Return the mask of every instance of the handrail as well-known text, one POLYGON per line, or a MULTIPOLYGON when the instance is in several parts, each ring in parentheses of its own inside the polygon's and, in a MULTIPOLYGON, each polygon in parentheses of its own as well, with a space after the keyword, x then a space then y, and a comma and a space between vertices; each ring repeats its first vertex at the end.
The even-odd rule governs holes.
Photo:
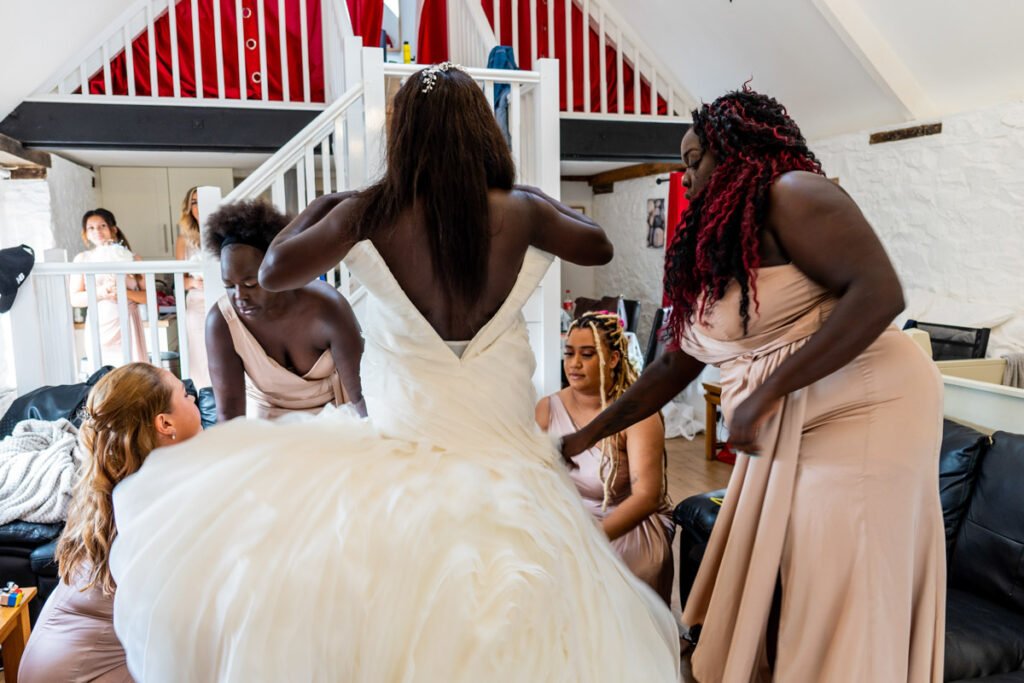
MULTIPOLYGON (((527 70, 511 70, 465 67, 461 68, 476 81, 495 81, 506 83, 536 84, 540 82, 540 72, 527 70)), ((384 68, 385 76, 396 77, 404 77, 412 75, 429 66, 421 64, 403 64, 385 63, 384 68)))
POLYGON ((79 274, 111 275, 118 274, 175 273, 189 273, 197 270, 198 266, 195 262, 176 260, 143 260, 145 261, 87 262, 44 262, 35 264, 32 270, 32 275, 42 275, 53 276, 79 274))
POLYGON ((224 202, 232 202, 261 192, 282 172, 301 158, 309 142, 325 135, 334 129, 336 119, 363 96, 363 86, 359 84, 350 88, 340 98, 330 105, 241 183, 224 198, 224 202))

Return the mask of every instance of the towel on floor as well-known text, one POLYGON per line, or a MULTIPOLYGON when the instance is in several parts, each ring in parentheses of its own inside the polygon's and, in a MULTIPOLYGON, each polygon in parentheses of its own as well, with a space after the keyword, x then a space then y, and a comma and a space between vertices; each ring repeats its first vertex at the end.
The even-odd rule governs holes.
POLYGON ((1002 357, 1007 361, 1002 382, 1002 385, 1024 389, 1024 353, 1012 353, 1002 357))
POLYGON ((16 520, 39 523, 52 523, 64 520, 83 457, 77 438, 78 430, 67 418, 55 421, 23 420, 16 425, 11 436, 0 441, 0 525, 16 520))

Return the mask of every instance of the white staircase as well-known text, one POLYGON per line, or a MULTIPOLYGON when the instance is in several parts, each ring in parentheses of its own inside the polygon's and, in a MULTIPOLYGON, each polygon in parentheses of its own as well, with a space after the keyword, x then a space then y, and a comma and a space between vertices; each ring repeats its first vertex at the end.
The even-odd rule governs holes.
MULTIPOLYGON (((228 195, 222 197, 218 187, 200 187, 198 197, 201 225, 222 203, 263 196, 283 211, 295 215, 321 194, 364 187, 380 175, 384 158, 387 94, 421 66, 384 64, 381 49, 356 47, 355 41, 348 41, 336 52, 325 55, 336 79, 331 87, 342 92, 315 119, 228 195)), ((12 309, 13 323, 19 341, 16 370, 19 394, 40 386, 78 381, 66 280, 70 275, 85 274, 91 305, 95 308, 95 274, 115 273, 121 290, 127 273, 143 274, 151 291, 158 274, 173 273, 178 311, 178 333, 183 375, 188 377, 183 278, 186 271, 197 269, 196 264, 181 262, 139 262, 131 264, 91 264, 39 263, 20 292, 12 309)), ((518 182, 537 186, 555 197, 559 192, 559 160, 558 63, 552 60, 538 60, 536 71, 467 70, 493 104, 494 83, 510 84, 509 123, 512 153, 518 168, 518 182)), ((539 393, 549 393, 559 389, 560 345, 560 268, 556 262, 524 311, 538 363, 534 381, 539 393)), ((364 293, 349 277, 343 263, 326 275, 352 302, 358 316, 363 307, 364 293)), ((208 257, 202 265, 207 306, 212 306, 223 292, 218 262, 208 257)), ((155 303, 151 303, 151 348, 160 349, 155 329, 155 303)), ((98 331, 94 325, 86 332, 94 348, 98 346, 98 331)), ((127 320, 126 297, 121 293, 121 320, 127 320)))

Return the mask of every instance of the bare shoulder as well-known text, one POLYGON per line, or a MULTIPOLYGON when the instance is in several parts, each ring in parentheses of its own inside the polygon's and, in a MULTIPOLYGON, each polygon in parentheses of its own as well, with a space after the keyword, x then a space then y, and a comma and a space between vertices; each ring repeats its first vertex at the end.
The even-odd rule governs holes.
POLYGON ((539 427, 544 430, 547 430, 550 424, 550 396, 545 396, 538 401, 535 408, 535 419, 539 427))
POLYGON ((770 187, 770 212, 775 213, 788 213, 812 210, 817 210, 831 206, 852 206, 853 202, 847 193, 834 182, 819 174, 803 171, 791 171, 780 175, 770 187))
POLYGON ((324 222, 338 237, 347 238, 352 236, 343 233, 354 232, 356 227, 354 218, 363 211, 365 200, 356 192, 343 192, 323 196, 315 200, 307 207, 306 211, 323 211, 329 209, 324 222))
POLYGON ((316 318, 331 324, 350 326, 355 319, 354 311, 347 299, 335 288, 323 280, 316 279, 295 292, 300 297, 297 309, 310 313, 316 318))

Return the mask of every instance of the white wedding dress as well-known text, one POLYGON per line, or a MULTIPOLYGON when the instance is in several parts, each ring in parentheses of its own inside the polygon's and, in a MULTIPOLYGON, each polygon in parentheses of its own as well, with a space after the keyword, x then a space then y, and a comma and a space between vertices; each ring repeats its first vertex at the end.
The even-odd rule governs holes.
POLYGON ((141 470, 116 487, 114 503, 118 532, 110 560, 116 582, 115 627, 137 681, 296 681, 470 683, 675 682, 679 675, 678 632, 667 606, 623 565, 583 505, 551 442, 534 424, 533 358, 521 309, 549 267, 552 257, 531 248, 508 300, 458 357, 412 305, 371 243, 365 240, 353 248, 345 261, 369 293, 362 375, 370 420, 360 420, 347 410, 275 422, 238 419, 213 428, 182 445, 153 452, 141 470))

